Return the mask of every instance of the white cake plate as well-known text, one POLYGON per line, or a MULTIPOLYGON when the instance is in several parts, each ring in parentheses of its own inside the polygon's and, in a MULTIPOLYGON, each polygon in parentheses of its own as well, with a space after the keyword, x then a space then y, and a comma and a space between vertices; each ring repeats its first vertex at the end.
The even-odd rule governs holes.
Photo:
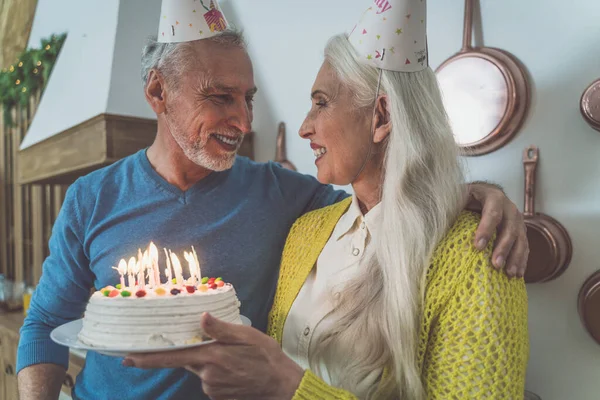
MULTIPOLYGON (((213 340, 208 340, 201 342, 191 344, 171 345, 160 347, 121 348, 117 347, 99 347, 87 345, 78 340, 78 335, 82 327, 83 319, 78 319, 62 325, 54 329, 50 335, 51 339, 58 344, 77 350, 92 351, 109 356, 119 357, 123 357, 128 354, 137 353, 145 353, 162 352, 196 347, 215 342, 213 340)), ((251 326, 251 320, 241 314, 242 325, 251 326)))

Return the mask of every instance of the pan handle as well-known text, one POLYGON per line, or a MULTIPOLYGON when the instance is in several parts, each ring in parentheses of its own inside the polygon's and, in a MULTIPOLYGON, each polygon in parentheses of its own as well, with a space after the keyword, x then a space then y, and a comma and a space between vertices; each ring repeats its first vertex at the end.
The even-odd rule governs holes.
POLYGON ((536 171, 539 155, 539 149, 535 146, 532 145, 524 149, 523 160, 525 172, 525 193, 524 216, 530 217, 535 215, 535 191, 536 171))
POLYGON ((279 124, 276 146, 276 151, 275 162, 279 162, 287 160, 287 155, 285 141, 285 136, 286 130, 284 121, 279 124))
POLYGON ((463 43, 462 47, 461 52, 465 52, 472 49, 472 31, 473 9, 473 0, 465 0, 464 28, 463 33, 463 43))

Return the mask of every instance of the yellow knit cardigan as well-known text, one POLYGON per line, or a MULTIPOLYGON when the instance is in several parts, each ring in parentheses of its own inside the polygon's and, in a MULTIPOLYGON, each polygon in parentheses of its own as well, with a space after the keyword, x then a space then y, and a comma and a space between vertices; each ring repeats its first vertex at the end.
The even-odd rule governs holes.
MULTIPOLYGON (((471 244, 479 221, 477 214, 463 212, 435 251, 427 275, 426 295, 422 317, 418 355, 418 363, 428 399, 523 399, 528 354, 527 311, 527 296, 523 279, 508 279, 504 273, 490 267, 491 244, 485 251, 477 252, 471 244)), ((268 333, 281 344, 285 321, 295 299, 342 215, 347 211, 351 200, 347 199, 339 203, 307 214, 296 221, 289 234, 283 253, 278 286, 269 319, 268 333)), ((314 400, 357 399, 352 393, 329 385, 310 371, 306 371, 293 399, 314 400)))

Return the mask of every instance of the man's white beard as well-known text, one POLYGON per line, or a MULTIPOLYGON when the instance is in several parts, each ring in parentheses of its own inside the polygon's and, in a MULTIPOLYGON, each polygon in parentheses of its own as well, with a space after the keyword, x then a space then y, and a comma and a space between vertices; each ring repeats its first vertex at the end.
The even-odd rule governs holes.
POLYGON ((188 159, 189 159, 197 165, 212 171, 223 171, 232 168, 235 160, 235 153, 233 153, 220 157, 211 156, 206 149, 205 144, 196 149, 187 148, 180 145, 188 159))
MULTIPOLYGON (((196 143, 189 145, 180 131, 174 129, 165 117, 165 120, 172 136, 183 151, 186 157, 197 165, 211 171, 224 171, 232 168, 235 161, 235 156, 237 152, 233 152, 220 157, 211 156, 206 148, 207 142, 201 143, 196 143)), ((211 138, 207 138, 208 141, 211 138)))

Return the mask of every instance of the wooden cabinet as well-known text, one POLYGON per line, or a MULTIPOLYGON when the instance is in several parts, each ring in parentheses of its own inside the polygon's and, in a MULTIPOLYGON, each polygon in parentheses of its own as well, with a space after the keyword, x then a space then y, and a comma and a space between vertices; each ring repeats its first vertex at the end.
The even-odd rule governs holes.
POLYGON ((18 399, 18 389, 16 371, 16 356, 18 341, 18 335, 11 331, 3 327, 0 327, 0 371, 2 374, 2 378, 0 378, 0 398, 4 400, 14 400, 18 399))
MULTIPOLYGON (((24 319, 22 313, 7 313, 0 311, 0 400, 18 400, 18 384, 16 370, 17 351, 19 339, 19 330, 22 325, 24 319)), ((75 383, 77 376, 82 369, 84 364, 84 359, 71 353, 70 357, 69 368, 65 377, 61 390, 66 394, 71 395, 71 391, 75 383)))

